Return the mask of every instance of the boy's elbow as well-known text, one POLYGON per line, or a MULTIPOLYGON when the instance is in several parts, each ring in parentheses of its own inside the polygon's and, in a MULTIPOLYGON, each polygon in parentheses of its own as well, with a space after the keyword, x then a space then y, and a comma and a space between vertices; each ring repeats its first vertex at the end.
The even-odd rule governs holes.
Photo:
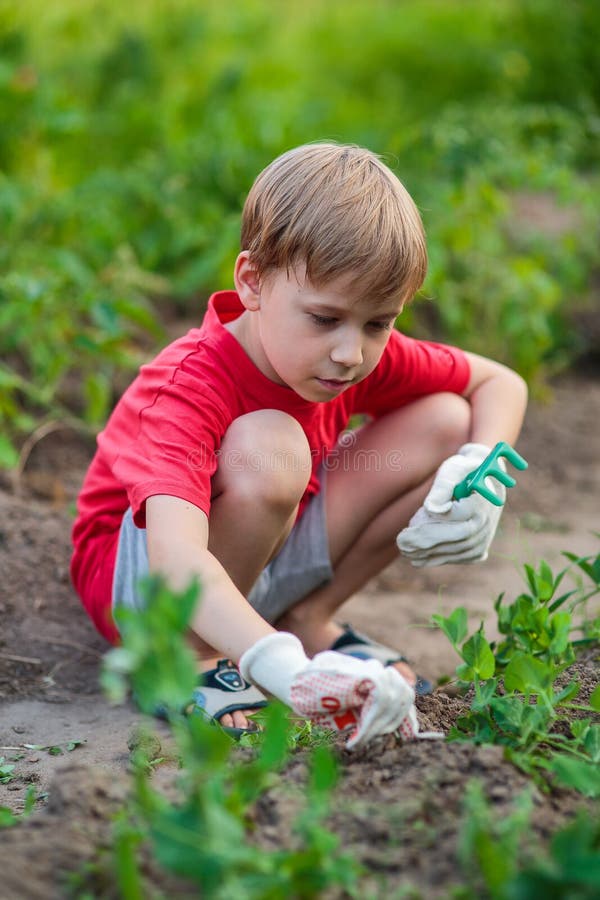
POLYGON ((511 399, 511 403, 516 407, 518 406, 525 410, 528 400, 528 385, 524 378, 514 370, 501 363, 495 362, 496 374, 499 378, 498 384, 503 384, 506 397, 511 399))
POLYGON ((527 383, 523 377, 513 370, 507 369, 504 382, 503 403, 513 424, 515 432, 515 441, 520 431, 525 417, 528 400, 528 387, 527 383))
POLYGON ((516 402, 519 402, 523 409, 525 409, 527 405, 529 392, 527 383, 523 377, 513 370, 510 370, 513 379, 515 396, 516 402))

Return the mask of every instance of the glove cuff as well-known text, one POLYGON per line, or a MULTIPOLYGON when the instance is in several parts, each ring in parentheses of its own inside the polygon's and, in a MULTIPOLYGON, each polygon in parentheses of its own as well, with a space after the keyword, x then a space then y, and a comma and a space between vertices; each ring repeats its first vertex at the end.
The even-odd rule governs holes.
POLYGON ((460 447, 457 454, 472 459, 479 464, 488 456, 492 448, 480 443, 467 443, 460 447))
POLYGON ((289 705, 291 701, 291 685, 297 674, 308 665, 309 660, 300 641, 295 635, 285 632, 274 632, 260 639, 243 654, 239 661, 239 668, 243 678, 251 682, 289 705))

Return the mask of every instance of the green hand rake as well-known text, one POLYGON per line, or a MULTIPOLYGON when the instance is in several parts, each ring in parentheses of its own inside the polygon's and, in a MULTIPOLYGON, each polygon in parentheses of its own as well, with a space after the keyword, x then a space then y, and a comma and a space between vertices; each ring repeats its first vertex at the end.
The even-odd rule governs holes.
POLYGON ((507 443, 501 440, 491 451, 478 468, 469 473, 463 480, 456 485, 453 495, 453 499, 457 500, 467 497, 475 491, 487 500, 496 506, 502 506, 504 501, 485 485, 485 478, 492 477, 496 479, 508 488, 515 487, 516 480, 501 468, 498 463, 499 458, 504 458, 520 471, 528 468, 528 463, 507 443))

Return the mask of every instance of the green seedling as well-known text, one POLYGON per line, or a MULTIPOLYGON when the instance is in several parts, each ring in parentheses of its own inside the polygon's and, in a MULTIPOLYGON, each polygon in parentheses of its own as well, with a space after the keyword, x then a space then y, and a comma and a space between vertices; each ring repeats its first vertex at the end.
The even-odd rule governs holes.
POLYGON ((196 715, 185 716, 184 710, 197 681, 196 662, 186 640, 189 619, 197 605, 199 585, 193 584, 182 594, 173 594, 159 578, 149 578, 139 586, 146 599, 144 611, 124 610, 119 623, 124 644, 107 655, 102 683, 113 699, 122 699, 130 686, 141 709, 150 712, 159 707, 166 709, 174 750, 180 766, 176 799, 166 799, 151 785, 152 759, 160 750, 159 739, 152 740, 149 725, 145 730, 144 747, 134 733, 131 743, 135 787, 127 809, 118 816, 113 841, 113 869, 122 896, 132 900, 145 896, 137 852, 143 843, 151 847, 158 865, 196 886, 205 900, 223 900, 235 897, 253 900, 281 897, 307 898, 330 894, 335 888, 352 897, 360 867, 340 846, 340 839, 325 826, 330 796, 337 781, 337 767, 330 749, 300 726, 293 725, 284 706, 273 701, 259 718, 264 728, 251 747, 245 740, 238 752, 225 732, 196 715), (310 740, 306 801, 295 820, 293 846, 273 852, 260 849, 251 838, 257 803, 273 786, 289 756, 298 745, 304 746, 310 740))
POLYGON ((71 752, 80 746, 82 746, 87 742, 84 740, 76 739, 68 742, 64 745, 41 745, 25 743, 21 746, 24 748, 31 751, 40 751, 47 752, 49 755, 54 756, 62 755, 64 752, 64 748, 66 747, 67 752, 71 752))
POLYGON ((0 783, 5 784, 11 781, 14 777, 15 764, 6 764, 4 761, 5 757, 0 757, 0 783))
POLYGON ((600 723, 596 720, 600 709, 600 687, 595 689, 585 703, 578 700, 581 685, 574 679, 566 683, 563 674, 576 658, 572 633, 582 628, 573 621, 573 613, 585 598, 600 594, 600 558, 567 555, 572 564, 555 575, 545 560, 536 568, 525 566, 526 579, 530 592, 520 594, 513 603, 505 603, 502 594, 495 603, 501 640, 491 642, 486 639, 482 626, 468 638, 467 611, 460 606, 448 617, 434 616, 433 620, 444 632, 463 661, 455 673, 464 685, 473 685, 473 697, 469 713, 459 718, 448 739, 505 746, 507 756, 523 770, 534 775, 543 786, 549 779, 591 797, 600 797, 600 777, 597 772, 600 759, 600 723), (578 570, 592 580, 592 588, 583 583, 557 597, 558 589, 566 575, 575 576, 578 570), (572 722, 574 710, 588 715, 572 722))
POLYGON ((589 900, 598 896, 598 880, 600 869, 600 818, 585 808, 580 808, 575 819, 552 834, 547 848, 534 836, 532 826, 533 796, 529 789, 515 798, 512 811, 501 817, 494 805, 486 799, 481 782, 471 781, 465 790, 464 816, 458 843, 458 857, 466 882, 460 892, 452 895, 463 900, 478 900, 483 897, 493 900, 537 900, 541 897, 589 900))
POLYGON ((478 493, 492 504, 498 506, 503 506, 503 500, 492 491, 486 484, 486 478, 492 477, 496 479, 508 488, 515 487, 516 480, 505 471, 498 463, 500 458, 505 459, 520 471, 528 468, 528 463, 507 442, 498 442, 479 467, 467 475, 454 489, 453 498, 459 500, 467 497, 474 492, 478 493))
POLYGON ((37 793, 35 785, 31 784, 27 789, 23 803, 23 808, 22 812, 18 814, 13 812, 10 808, 4 806, 0 806, 0 828, 10 827, 19 823, 29 816, 35 808, 37 801, 46 799, 48 795, 45 793, 37 793))

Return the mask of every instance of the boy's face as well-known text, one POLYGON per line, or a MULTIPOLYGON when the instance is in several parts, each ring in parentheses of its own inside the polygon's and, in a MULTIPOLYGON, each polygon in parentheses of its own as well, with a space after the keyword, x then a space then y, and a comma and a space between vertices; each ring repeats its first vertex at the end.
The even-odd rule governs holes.
POLYGON ((272 272, 256 291, 254 299, 249 305, 239 293, 248 311, 241 317, 240 329, 234 331, 257 366, 273 381, 287 385, 306 400, 324 402, 332 399, 370 374, 379 362, 402 306, 398 299, 379 304, 357 292, 351 274, 338 279, 321 288, 315 288, 305 279, 303 269, 288 274, 284 271, 272 272))

